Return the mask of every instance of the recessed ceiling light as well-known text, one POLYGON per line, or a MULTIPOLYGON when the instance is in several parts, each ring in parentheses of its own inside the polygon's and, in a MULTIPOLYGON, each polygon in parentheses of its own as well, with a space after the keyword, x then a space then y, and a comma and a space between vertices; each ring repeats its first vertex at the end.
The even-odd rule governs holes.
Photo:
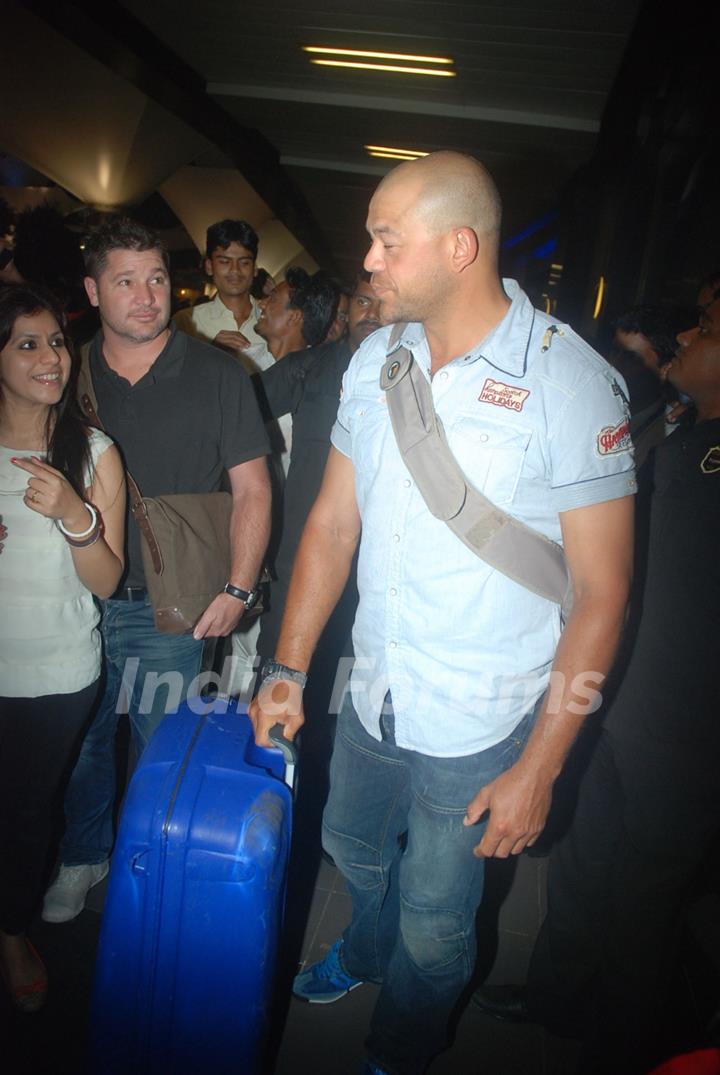
POLYGON ((401 73, 442 77, 455 77, 456 72, 448 70, 438 70, 430 68, 418 68, 407 66, 331 60, 312 59, 311 63, 321 66, 401 73))
POLYGON ((309 54, 336 57, 332 59, 311 58, 311 63, 322 66, 370 70, 441 77, 456 77, 456 71, 447 69, 455 64, 452 58, 367 50, 333 48, 325 46, 303 46, 303 50, 309 54), (362 61, 372 61, 385 60, 401 61, 394 64, 362 61), (410 66, 417 63, 436 65, 433 67, 424 67, 410 66), (351 57, 354 59, 341 59, 337 57, 351 57))
POLYGON ((407 160, 415 160, 427 156, 427 152, 419 151, 396 147, 392 147, 373 145, 365 145, 365 148, 372 157, 407 160))
POLYGON ((370 151, 369 155, 374 158, 389 159, 408 161, 414 161, 418 159, 417 157, 398 153, 390 153, 374 151, 370 151))
POLYGON ((303 46, 303 50, 310 53, 324 54, 336 56, 349 56, 362 58, 389 59, 416 62, 424 62, 442 65, 452 65, 455 61, 451 58, 390 52, 331 48, 324 46, 303 46))

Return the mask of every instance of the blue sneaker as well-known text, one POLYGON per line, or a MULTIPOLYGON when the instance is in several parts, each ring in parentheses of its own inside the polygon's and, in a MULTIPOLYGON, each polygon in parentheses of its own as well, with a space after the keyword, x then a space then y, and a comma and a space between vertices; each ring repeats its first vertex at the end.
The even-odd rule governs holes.
POLYGON ((362 980, 351 977, 341 968, 339 954, 342 944, 342 939, 338 939, 332 946, 323 960, 315 963, 295 977, 293 985, 294 995, 311 1003, 322 1004, 330 1004, 340 999, 359 986, 364 984, 362 980))

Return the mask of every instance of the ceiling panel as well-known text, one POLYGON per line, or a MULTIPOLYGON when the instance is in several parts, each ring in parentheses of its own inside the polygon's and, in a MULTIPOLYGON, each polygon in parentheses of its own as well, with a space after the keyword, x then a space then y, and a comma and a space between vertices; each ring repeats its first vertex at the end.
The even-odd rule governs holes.
POLYGON ((123 5, 205 81, 208 91, 236 123, 260 131, 278 151, 282 163, 306 199, 340 266, 360 256, 368 196, 389 165, 370 158, 363 147, 368 143, 411 147, 423 151, 453 147, 481 157, 495 176, 505 199, 507 230, 519 228, 556 203, 565 183, 592 155, 604 106, 640 5, 638 0, 570 0, 439 3, 435 0, 370 0, 360 3, 331 0, 286 0, 274 5, 229 3, 225 0, 153 0, 124 0, 123 5), (457 77, 439 78, 323 68, 312 65, 301 47, 308 44, 453 57, 457 77))

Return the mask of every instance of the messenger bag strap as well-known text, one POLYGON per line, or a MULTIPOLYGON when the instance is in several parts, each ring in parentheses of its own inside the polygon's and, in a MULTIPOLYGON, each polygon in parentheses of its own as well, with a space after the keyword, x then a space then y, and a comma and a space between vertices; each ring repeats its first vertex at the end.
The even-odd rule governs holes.
POLYGON ((497 507, 468 481, 449 447, 442 423, 435 411, 430 385, 407 348, 401 346, 393 350, 404 329, 405 324, 396 324, 391 333, 388 356, 380 374, 380 386, 385 392, 392 425, 401 456, 432 514, 446 523, 464 544, 486 563, 529 590, 560 605, 566 619, 572 602, 572 587, 564 553, 560 546, 497 507))
MULTIPOLYGON (((129 471, 126 468, 126 476, 130 497, 130 506, 133 517, 148 545, 155 573, 160 575, 163 570, 162 554, 147 513, 147 509, 138 486, 129 471)), ((92 426, 104 431, 104 426, 97 412, 97 401, 90 366, 90 344, 85 344, 81 349, 80 371, 78 381, 78 397, 82 410, 92 426)))

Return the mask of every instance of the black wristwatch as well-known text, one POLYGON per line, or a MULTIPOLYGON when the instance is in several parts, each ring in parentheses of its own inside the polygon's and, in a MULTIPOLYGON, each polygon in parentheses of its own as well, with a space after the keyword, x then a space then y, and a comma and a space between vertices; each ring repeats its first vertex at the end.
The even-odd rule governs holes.
POLYGON ((257 584, 249 591, 235 586, 228 582, 222 591, 244 602, 246 610, 252 609, 257 602, 260 596, 260 591, 257 584))

